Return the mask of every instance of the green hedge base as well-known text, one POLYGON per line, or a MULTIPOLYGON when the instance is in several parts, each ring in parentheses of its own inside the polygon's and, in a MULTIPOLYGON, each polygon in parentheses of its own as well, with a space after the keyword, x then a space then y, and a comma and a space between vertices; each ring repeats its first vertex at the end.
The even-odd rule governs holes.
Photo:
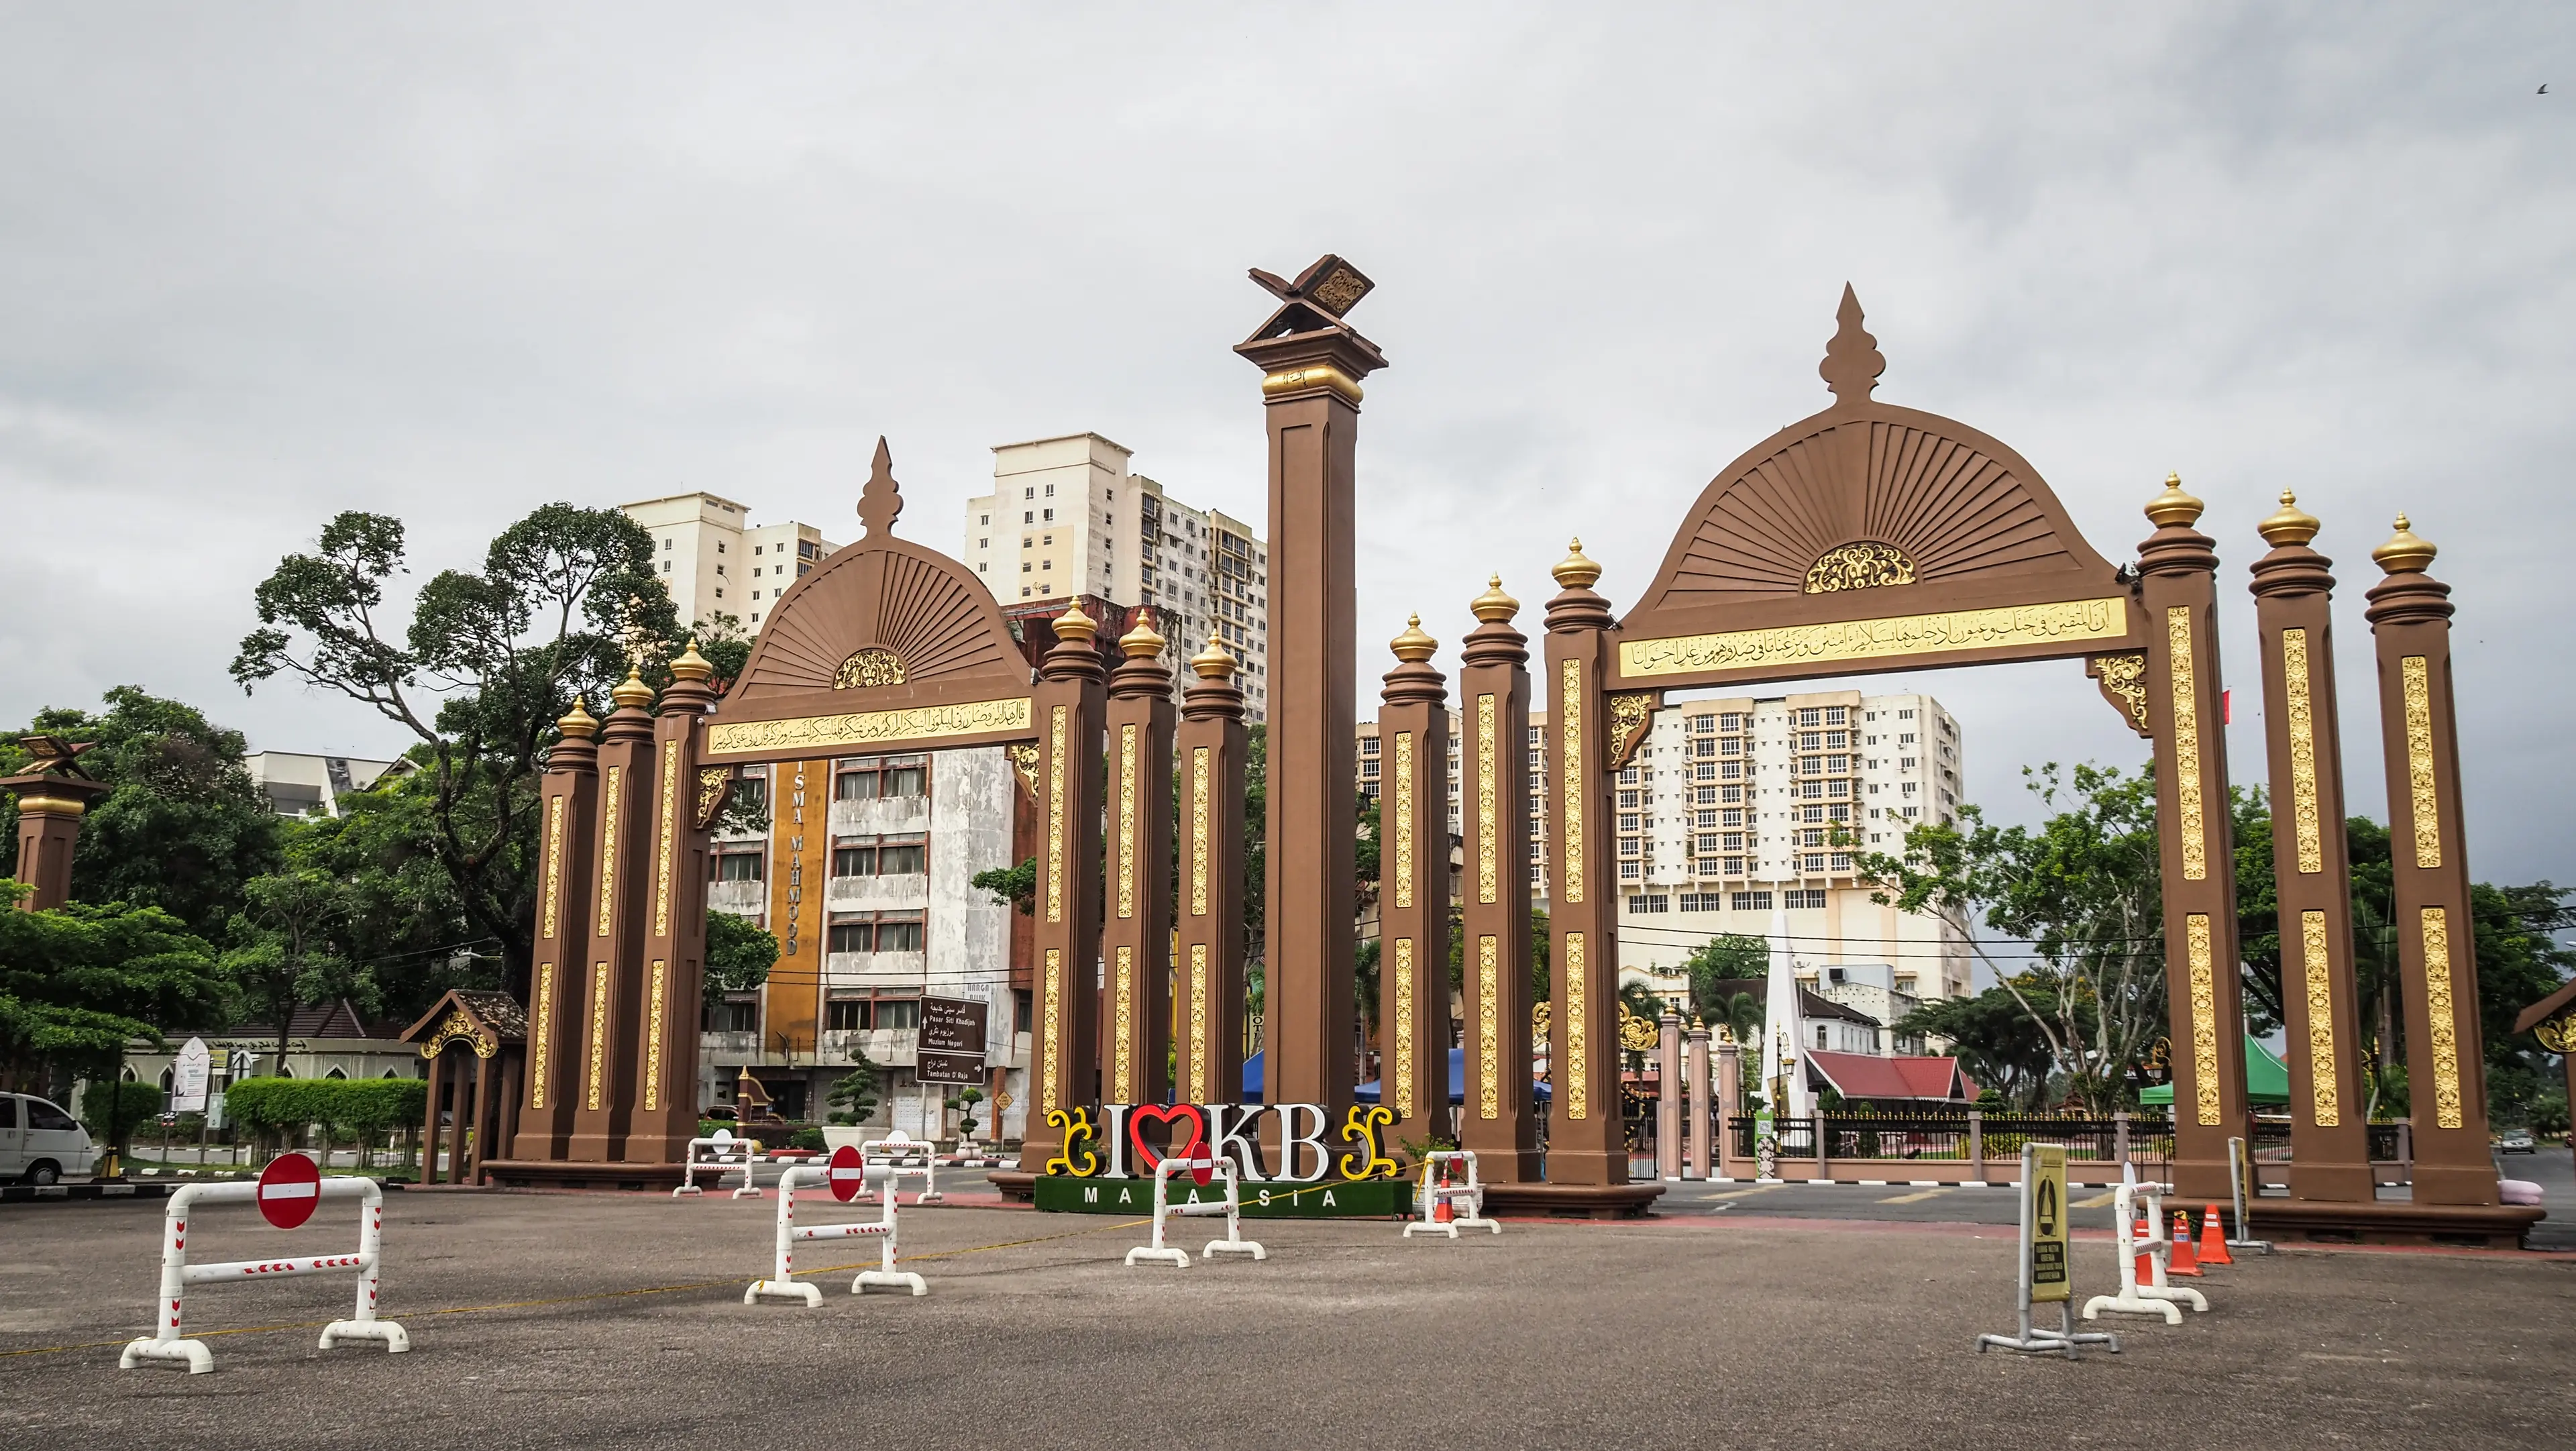
MULTIPOLYGON (((1244 1184, 1241 1211, 1244 1218, 1407 1218, 1413 1211, 1414 1183, 1407 1178, 1310 1184, 1244 1184)), ((1044 1212, 1150 1215, 1153 1207, 1153 1182, 1149 1179, 1048 1175, 1034 1180, 1034 1208, 1044 1212)), ((1168 1192, 1174 1204, 1223 1202, 1223 1187, 1213 1183, 1203 1189, 1183 1179, 1173 1182, 1168 1192)))

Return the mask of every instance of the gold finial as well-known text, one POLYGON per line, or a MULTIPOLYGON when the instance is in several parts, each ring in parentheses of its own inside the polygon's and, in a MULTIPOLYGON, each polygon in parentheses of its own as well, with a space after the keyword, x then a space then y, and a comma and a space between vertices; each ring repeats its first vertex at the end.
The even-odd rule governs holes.
POLYGON ((715 667, 699 653, 697 641, 692 638, 681 656, 677 657, 670 662, 670 668, 674 677, 680 680, 695 682, 707 680, 714 674, 715 667))
POLYGON ((1222 681, 1230 677, 1237 669, 1237 662, 1224 646, 1219 636, 1212 632, 1204 650, 1192 658, 1190 664, 1197 675, 1208 681, 1222 681))
POLYGON ((1098 630, 1098 624, 1082 611, 1077 603, 1069 604, 1067 610, 1053 622, 1054 633, 1061 639, 1069 639, 1087 643, 1095 638, 1098 630))
POLYGON ((1602 570, 1600 565, 1583 554, 1579 537, 1575 537, 1570 543, 1568 556, 1553 567, 1551 573, 1560 586, 1569 589, 1587 589, 1600 579, 1602 570))
POLYGON ((1420 618, 1418 613, 1409 616, 1407 629, 1390 642, 1390 649, 1402 661, 1409 663, 1421 663, 1429 660, 1436 651, 1438 642, 1421 628, 1420 618))
POLYGON ((2438 550, 2432 543, 2413 533, 2407 515, 2400 513, 2394 519, 2395 534, 2371 554, 2386 574, 2423 572, 2436 556, 2438 550))
POLYGON ((586 711, 582 697, 577 695, 569 711, 557 722, 559 730, 564 737, 570 739, 588 739, 596 735, 600 722, 586 711))
POLYGON ((611 691, 611 698, 617 709, 635 708, 640 709, 650 704, 654 696, 653 689, 640 680, 640 666, 631 665, 629 676, 611 691))
POLYGON ((2164 491, 2147 505, 2144 512, 2149 519, 2160 527, 2189 526, 2199 518, 2205 506, 2203 501, 2185 492, 2181 487, 2178 473, 2169 474, 2164 491))
POLYGON ((1169 642, 1153 628, 1150 609, 1139 611, 1136 625, 1118 641, 1122 654, 1131 659, 1146 659, 1158 655, 1169 642))
POLYGON ((2316 518, 2297 508, 2294 492, 2285 488, 2280 495, 2280 510, 2257 525, 2258 531, 2266 541, 2276 547, 2308 544, 2319 531, 2320 523, 2316 518))
POLYGON ((1488 590, 1471 602, 1471 609, 1481 622, 1507 622, 1515 616, 1520 606, 1520 602, 1502 590, 1498 572, 1490 577, 1488 590))

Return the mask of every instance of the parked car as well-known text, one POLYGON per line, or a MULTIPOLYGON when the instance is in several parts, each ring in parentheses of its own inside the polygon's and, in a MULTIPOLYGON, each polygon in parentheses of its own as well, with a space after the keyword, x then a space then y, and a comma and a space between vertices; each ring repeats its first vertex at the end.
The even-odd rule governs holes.
POLYGON ((46 1099, 27 1095, 0 1093, 0 1178, 20 1179, 35 1185, 53 1185, 66 1176, 90 1174, 98 1154, 87 1132, 73 1117, 46 1099))
POLYGON ((2497 1140, 2497 1150, 2501 1153, 2536 1153, 2535 1137, 2529 1129, 2511 1129, 2502 1133, 2497 1140))

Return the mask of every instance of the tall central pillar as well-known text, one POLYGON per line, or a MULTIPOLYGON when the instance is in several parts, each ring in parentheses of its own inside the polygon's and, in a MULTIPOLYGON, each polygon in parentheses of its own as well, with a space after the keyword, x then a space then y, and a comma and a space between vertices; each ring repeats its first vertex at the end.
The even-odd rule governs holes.
POLYGON ((1355 1086, 1354 922, 1356 659, 1355 622, 1355 443, 1362 379, 1385 363, 1377 348, 1341 320, 1373 285, 1353 267, 1328 254, 1290 283, 1257 270, 1251 275, 1283 303, 1236 352, 1262 369, 1267 427, 1269 562, 1266 582, 1270 625, 1265 972, 1266 1102, 1321 1104, 1336 1123, 1355 1086))
MULTIPOLYGON (((1470 606, 1481 623, 1464 640, 1461 676, 1461 792, 1467 868, 1462 911, 1465 999, 1465 1100, 1460 1110, 1459 1146, 1478 1155, 1481 1178, 1500 1184, 1531 1183, 1541 1179, 1531 1074, 1531 894, 1529 876, 1528 736, 1530 708, 1527 639, 1510 623, 1520 607, 1495 580, 1470 606)), ((1555 1090, 1563 1096, 1567 1070, 1552 1063, 1555 1090)), ((1559 1013, 1582 1013, 1582 1005, 1559 1005, 1559 1013)))
POLYGON ((547 753, 541 795, 543 810, 536 943, 527 1013, 525 1091, 510 1159, 525 1161, 563 1161, 585 1078, 584 1000, 592 961, 589 910, 597 867, 594 849, 597 809, 596 734, 600 726, 577 699, 558 723, 560 738, 547 753))
POLYGON ((1035 915, 1035 1001, 1027 1116, 1021 1159, 1025 1172, 1040 1174, 1064 1145, 1065 1130, 1047 1116, 1095 1110, 1100 1101, 1098 1013, 1101 999, 1101 869, 1104 854, 1102 748, 1105 713, 1104 672, 1094 641, 1098 626, 1076 604, 1053 623, 1057 643, 1044 655, 1032 702, 1039 734, 1041 835, 1035 915))
POLYGON ((646 709, 653 691, 633 672, 611 692, 615 707, 602 728, 597 756, 599 815, 595 830, 597 874, 583 956, 587 959, 582 1078, 567 1151, 570 1160, 592 1163, 618 1161, 632 1120, 634 1051, 640 1020, 639 996, 642 937, 648 929, 644 898, 649 880, 654 721, 646 709))
POLYGON ((1158 659, 1167 641, 1143 619, 1118 642, 1123 657, 1108 686, 1107 888, 1101 946, 1106 970, 1105 1103, 1150 1104, 1163 1102, 1170 1089, 1172 905, 1172 759, 1174 728, 1169 669, 1158 659))
MULTIPOLYGON (((1605 681, 1610 671, 1609 602, 1593 589, 1602 572, 1574 540, 1567 557, 1551 571, 1561 590, 1548 604, 1542 698, 1548 710, 1555 765, 1556 888, 1550 903, 1555 1004, 1551 1025, 1547 1176, 1551 1184, 1599 1186, 1626 1184, 1630 1169, 1621 1106, 1620 1046, 1615 1032, 1618 985, 1616 891, 1611 862, 1614 743, 1605 681)), ((1645 706, 1651 719, 1651 697, 1629 703, 1645 706)))

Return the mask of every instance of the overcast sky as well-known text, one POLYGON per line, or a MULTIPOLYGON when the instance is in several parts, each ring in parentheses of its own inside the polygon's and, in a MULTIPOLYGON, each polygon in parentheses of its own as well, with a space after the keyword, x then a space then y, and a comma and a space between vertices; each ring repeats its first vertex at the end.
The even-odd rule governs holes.
MULTIPOLYGON (((2563 6, 1713 7, 1064 7, 88 6, 0 4, 0 504, 13 525, 0 561, 0 721, 132 683, 196 702, 264 747, 368 755, 403 743, 368 712, 277 683, 246 699, 225 677, 259 578, 342 508, 400 514, 420 573, 474 563, 490 535, 541 502, 605 505, 703 487, 846 541, 874 437, 888 435, 909 504, 900 531, 953 552, 997 442, 1096 429, 1185 501, 1264 516, 1258 375, 1229 351, 1272 306, 1243 269, 1289 272, 1338 250, 1380 283, 1352 318, 1392 360, 1370 383, 1359 451, 1364 698, 1408 609, 1453 650, 1489 569, 1535 609, 1573 532, 1623 608, 1650 577, 1698 489, 1744 447, 1829 401, 1814 370, 1848 279, 1889 362, 1878 397, 1974 423, 2024 453, 2107 557, 2133 559, 2145 501, 2178 469, 2220 544, 2235 779, 2263 777, 2246 567, 2279 489, 2295 487, 2345 581, 2339 623, 2351 800, 2376 815, 2385 797, 2362 599, 2393 512, 2408 509, 2454 587, 2472 870, 2486 879, 2576 881, 2568 732, 2576 236, 2576 18, 2563 6)), ((2018 818, 2022 762, 2144 757, 2072 662, 1906 677, 1962 717, 1970 795, 2018 818)))

